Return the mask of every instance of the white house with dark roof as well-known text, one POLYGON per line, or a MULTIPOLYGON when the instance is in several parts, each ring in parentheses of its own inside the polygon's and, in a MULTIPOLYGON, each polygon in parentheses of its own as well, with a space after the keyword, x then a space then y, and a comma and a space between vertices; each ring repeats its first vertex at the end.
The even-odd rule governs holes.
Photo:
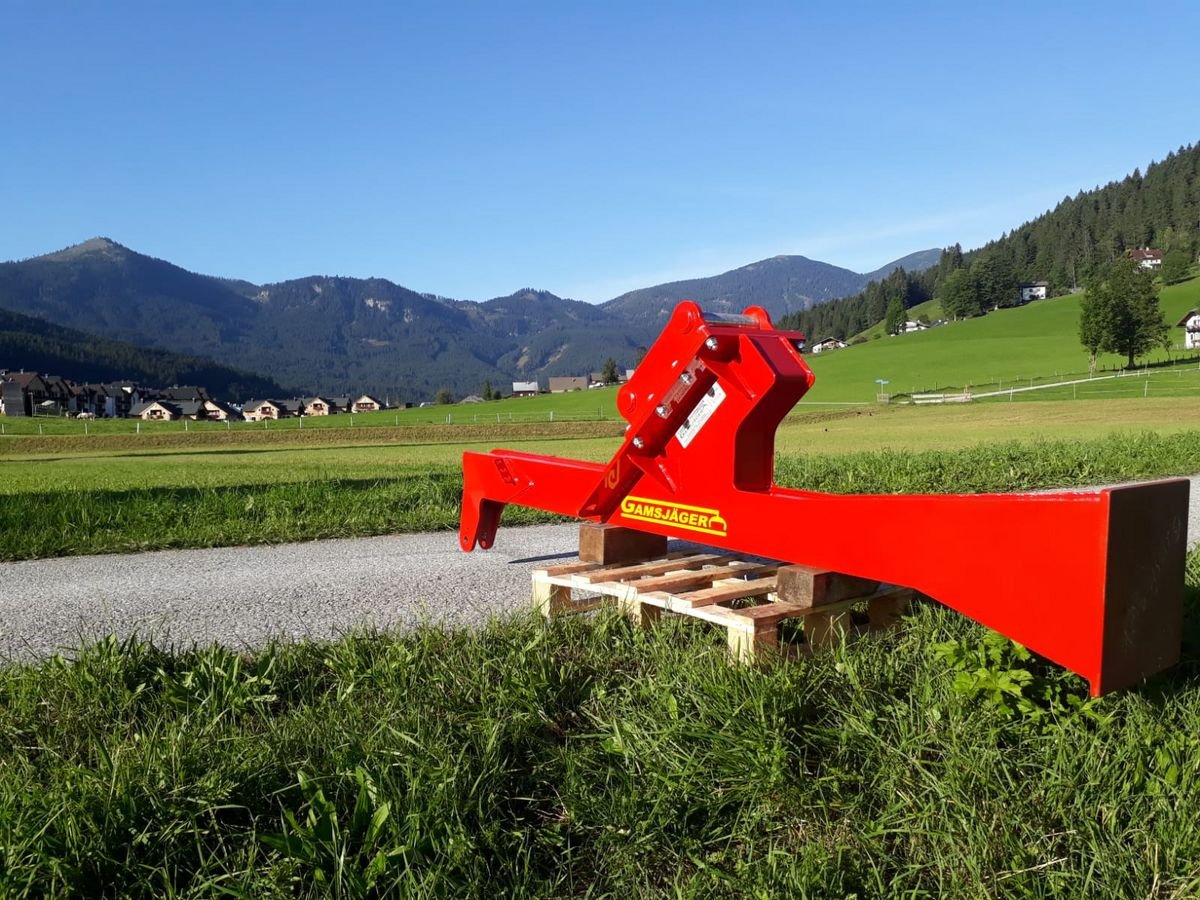
POLYGON ((1195 349, 1200 348, 1200 309, 1190 309, 1176 325, 1184 329, 1184 349, 1195 349))
POLYGON ((1049 286, 1048 282, 1044 281, 1036 281, 1032 282, 1024 282, 1019 285, 1020 297, 1021 303, 1025 303, 1035 300, 1042 300, 1047 299, 1049 286))
POLYGON ((835 349, 841 349, 846 347, 847 343, 835 337, 828 337, 812 345, 811 352, 815 353, 819 353, 835 349))
POLYGON ((1139 248, 1128 251, 1129 257, 1138 265, 1139 269, 1146 271, 1157 271, 1161 268, 1163 261, 1163 251, 1155 248, 1139 248))

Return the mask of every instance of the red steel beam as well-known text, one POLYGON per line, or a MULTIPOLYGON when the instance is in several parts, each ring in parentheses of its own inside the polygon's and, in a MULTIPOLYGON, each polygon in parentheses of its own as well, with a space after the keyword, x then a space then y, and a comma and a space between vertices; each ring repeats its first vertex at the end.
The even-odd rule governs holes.
POLYGON ((802 335, 774 330, 765 312, 753 307, 742 316, 715 320, 685 301, 618 397, 618 409, 631 425, 621 447, 607 465, 504 450, 464 453, 464 488, 460 540, 463 550, 492 546, 503 506, 512 503, 910 587, 975 619, 1088 679, 1093 695, 1129 686, 1177 662, 1180 642, 1188 482, 1178 479, 1086 491, 991 495, 834 495, 781 488, 773 483, 774 436, 777 425, 814 381, 796 346, 802 335), (917 554, 898 536, 907 532, 932 537, 942 551, 917 554))

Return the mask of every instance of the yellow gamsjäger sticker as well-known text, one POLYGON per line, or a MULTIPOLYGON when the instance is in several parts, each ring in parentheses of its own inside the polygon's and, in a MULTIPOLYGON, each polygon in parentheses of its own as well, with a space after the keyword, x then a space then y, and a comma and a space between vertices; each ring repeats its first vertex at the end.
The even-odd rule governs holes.
POLYGON ((620 509, 622 517, 630 520, 664 524, 679 528, 723 537, 727 535, 727 523, 717 510, 632 496, 627 496, 621 503, 620 509))

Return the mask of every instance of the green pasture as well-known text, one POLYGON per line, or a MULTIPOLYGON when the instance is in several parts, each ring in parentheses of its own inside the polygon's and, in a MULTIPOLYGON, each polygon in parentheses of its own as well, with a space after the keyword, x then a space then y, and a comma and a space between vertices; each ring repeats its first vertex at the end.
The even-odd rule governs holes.
MULTIPOLYGON (((463 450, 485 451, 498 447, 596 461, 608 460, 621 442, 619 427, 606 436, 573 436, 575 432, 599 426, 567 424, 539 427, 541 434, 526 436, 532 425, 485 435, 459 428, 412 430, 376 429, 321 434, 333 442, 302 443, 299 432, 272 432, 260 443, 196 446, 187 441, 172 443, 130 435, 113 435, 96 440, 67 437, 28 438, 11 442, 0 455, 0 495, 163 488, 214 488, 223 486, 396 479, 432 468, 459 466, 463 450), (372 441, 359 444, 353 438, 369 434, 372 441), (403 441, 418 434, 422 442, 403 441)), ((915 451, 956 449, 1007 441, 1095 439, 1110 435, 1149 432, 1169 434, 1196 427, 1200 420, 1200 394, 1178 398, 1140 397, 1141 378, 1130 378, 1139 396, 1114 404, 1063 401, 1028 404, 998 402, 930 407, 894 406, 801 412, 786 420, 777 433, 777 452, 781 458, 794 455, 837 456, 871 450, 915 451)))
MULTIPOLYGON (((462 484, 458 462, 461 444, 394 449, 380 446, 145 455, 0 458, 0 560, 170 548, 238 545, 456 528, 462 484)), ((1152 407, 1145 413, 1158 421, 1159 431, 1133 431, 1130 426, 1100 429, 1085 420, 1070 421, 1062 407, 1085 408, 1094 404, 1002 404, 952 410, 918 408, 877 418, 890 437, 865 443, 876 415, 832 417, 787 429, 788 449, 777 456, 776 478, 784 486, 836 492, 893 492, 917 483, 923 492, 1002 491, 1085 484, 1200 471, 1200 431, 1161 422, 1168 401, 1127 401, 1123 404, 1152 407), (954 444, 969 435, 990 435, 988 443, 954 444), (1022 414, 981 419, 978 410, 1022 414), (1037 434, 1037 440, 1013 441, 1015 434, 1037 434)), ((582 458, 605 459, 617 441, 613 438, 528 446, 582 458)), ((512 506, 504 514, 509 525, 550 520, 551 516, 512 506)))
MULTIPOLYGON (((885 336, 840 350, 807 357, 818 379, 807 397, 810 401, 839 402, 870 401, 879 393, 904 394, 939 391, 988 390, 1062 380, 1065 376, 1087 377, 1088 358, 1078 339, 1079 295, 1072 295, 1029 304, 911 334, 885 336), (875 380, 887 380, 889 384, 881 388, 875 380)), ((1200 278, 1162 289, 1160 302, 1166 318, 1173 326, 1189 308, 1200 306, 1200 278)), ((1127 360, 1110 354, 1099 358, 1099 374, 1121 368, 1127 360)), ((1145 361, 1162 364, 1180 356, 1179 351, 1154 351, 1145 361)), ((1172 341, 1182 344, 1182 329, 1172 329, 1172 341)), ((1013 399, 1036 399, 1028 394, 1013 399)))
POLYGON ((545 624, 526 614, 476 630, 356 633, 331 642, 282 643, 251 651, 213 647, 167 649, 109 638, 68 657, 0 667, 0 895, 7 897, 293 897, 965 898, 1186 898, 1200 894, 1200 763, 1194 737, 1200 729, 1200 551, 1188 558, 1182 664, 1141 688, 1091 701, 1083 681, 936 604, 922 605, 895 630, 785 663, 750 669, 727 664, 722 634, 676 619, 646 632, 607 612, 545 624))

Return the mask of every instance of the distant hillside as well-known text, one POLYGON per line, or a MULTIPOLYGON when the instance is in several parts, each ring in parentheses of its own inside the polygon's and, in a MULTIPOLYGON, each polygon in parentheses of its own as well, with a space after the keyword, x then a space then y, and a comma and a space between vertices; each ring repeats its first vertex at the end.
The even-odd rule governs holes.
POLYGON ((706 309, 718 312, 739 312, 751 305, 762 305, 775 318, 808 309, 836 298, 858 293, 871 281, 887 275, 901 266, 910 271, 919 271, 937 263, 941 250, 931 249, 911 254, 870 273, 863 274, 801 256, 776 256, 715 276, 668 283, 628 292, 602 305, 605 310, 652 328, 660 327, 676 304, 683 299, 693 299, 706 309))
POLYGON ((525 290, 481 304, 419 294, 386 280, 316 276, 263 286, 195 274, 166 262, 147 257, 101 237, 46 256, 0 265, 0 308, 35 316, 69 327, 173 351, 212 357, 229 366, 266 371, 294 392, 369 390, 408 400, 431 397, 442 386, 460 394, 478 392, 484 380, 502 388, 513 379, 597 371, 609 355, 625 366, 633 365, 651 335, 593 305, 563 299, 544 291, 525 290))
MULTIPOLYGON (((947 249, 934 266, 915 272, 911 268, 902 280, 893 276, 879 277, 861 293, 789 315, 783 324, 804 331, 815 338, 835 336, 845 339, 882 321, 889 302, 896 297, 908 308, 932 298, 944 299, 942 287, 953 274, 962 270, 976 302, 966 315, 1016 302, 1019 281, 1047 280, 1052 294, 1062 294, 1085 283, 1103 266, 1125 251, 1147 245, 1164 250, 1168 264, 1175 258, 1183 269, 1200 253, 1200 144, 1184 147, 1147 167, 1144 176, 1138 169, 1124 178, 1062 200, 1056 207, 982 247, 964 253, 958 245, 947 249)), ((948 314, 956 314, 949 304, 942 303, 948 314)))
POLYGON ((127 378, 147 386, 164 387, 176 384, 204 385, 216 398, 235 401, 255 396, 270 396, 284 393, 283 388, 272 379, 220 365, 208 360, 157 350, 150 350, 127 343, 101 338, 34 318, 0 310, 0 368, 59 375, 78 382, 104 382, 127 378))
MULTIPOLYGON (((868 276, 801 257, 776 257, 718 276, 638 291, 599 306, 561 298, 549 292, 530 288, 480 303, 418 293, 384 279, 315 276, 263 285, 193 273, 165 261, 147 257, 104 237, 33 259, 0 264, 0 308, 114 340, 212 359, 224 365, 268 373, 291 392, 349 392, 367 390, 403 400, 429 399, 442 387, 460 395, 479 392, 485 381, 503 390, 514 380, 545 380, 552 375, 582 374, 599 370, 610 355, 622 367, 634 366, 677 301, 688 297, 715 311, 740 311, 748 305, 763 305, 776 314, 859 289, 868 276)), ((924 266, 933 250, 905 257, 906 264, 924 266)))

